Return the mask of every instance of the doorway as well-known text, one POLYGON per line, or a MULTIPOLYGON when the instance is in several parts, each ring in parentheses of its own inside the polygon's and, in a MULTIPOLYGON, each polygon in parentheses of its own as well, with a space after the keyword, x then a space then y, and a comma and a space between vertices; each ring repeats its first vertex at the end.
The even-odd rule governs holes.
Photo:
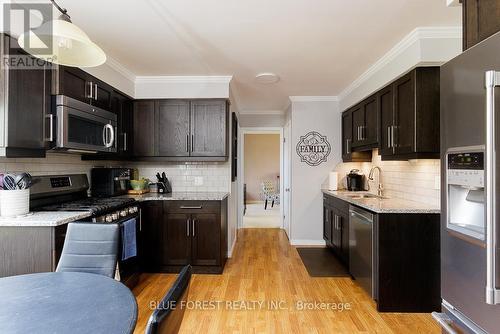
POLYGON ((283 161, 283 132, 281 128, 271 129, 260 129, 244 128, 240 131, 241 135, 240 140, 241 144, 240 185, 241 192, 239 228, 283 228, 283 210, 282 206, 283 198, 283 181, 282 177, 283 161))

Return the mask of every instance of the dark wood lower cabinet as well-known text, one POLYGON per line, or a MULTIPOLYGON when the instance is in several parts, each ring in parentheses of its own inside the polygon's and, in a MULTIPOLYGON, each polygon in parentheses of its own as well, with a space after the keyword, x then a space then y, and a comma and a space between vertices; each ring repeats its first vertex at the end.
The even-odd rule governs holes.
POLYGON ((8 226, 0 227, 0 277, 42 272, 48 272, 55 271, 58 262, 61 255, 67 228, 67 224, 53 227, 34 227, 8 226))
POLYGON ((440 285, 440 214, 378 214, 376 220, 376 227, 374 231, 374 240, 376 252, 377 266, 375 278, 377 310, 381 312, 429 312, 441 310, 440 285))
POLYGON ((227 257, 227 199, 220 201, 158 201, 144 202, 142 206, 142 222, 145 238, 143 242, 144 252, 148 258, 143 261, 145 271, 152 272, 178 272, 184 265, 192 264, 194 272, 201 273, 222 273, 227 257))
MULTIPOLYGON (((372 239, 373 243, 373 259, 372 268, 374 296, 378 312, 430 312, 440 310, 441 301, 440 294, 440 214, 378 214, 374 213, 374 219, 372 239)), ((349 203, 324 193, 324 228, 323 235, 328 247, 332 248, 336 256, 348 266, 349 260, 349 203)))
POLYGON ((349 221, 348 206, 342 201, 330 196, 325 195, 324 198, 323 210, 324 214, 323 219, 323 237, 327 246, 331 248, 340 260, 348 267, 349 263, 349 221))

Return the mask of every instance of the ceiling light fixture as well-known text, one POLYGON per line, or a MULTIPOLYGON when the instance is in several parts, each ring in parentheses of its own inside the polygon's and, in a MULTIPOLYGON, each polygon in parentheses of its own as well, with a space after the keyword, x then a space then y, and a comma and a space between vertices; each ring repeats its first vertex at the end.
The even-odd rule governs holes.
POLYGON ((280 77, 277 75, 273 73, 265 72, 267 73, 261 73, 257 75, 256 76, 255 78, 258 83, 265 84, 273 84, 278 82, 279 80, 280 82, 280 77))
POLYGON ((56 64, 75 67, 94 67, 103 64, 106 60, 106 55, 102 49, 90 40, 86 33, 72 23, 66 9, 61 8, 54 0, 51 0, 52 3, 62 14, 56 19, 44 23, 35 29, 24 32, 18 39, 19 45, 26 51, 36 57, 56 64), (51 48, 47 48, 47 43, 42 42, 52 39, 51 48))

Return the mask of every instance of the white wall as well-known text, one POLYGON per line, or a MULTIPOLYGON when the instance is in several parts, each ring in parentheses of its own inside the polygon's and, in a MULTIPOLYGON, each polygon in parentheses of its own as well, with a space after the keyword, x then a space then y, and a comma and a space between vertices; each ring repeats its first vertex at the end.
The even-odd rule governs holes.
POLYGON ((291 115, 292 174, 291 183, 291 243, 295 245, 324 245, 322 234, 322 186, 327 181, 328 175, 341 160, 341 122, 338 101, 308 101, 306 102, 292 102, 291 115), (295 147, 302 136, 311 131, 317 131, 322 135, 326 135, 332 150, 326 162, 314 167, 300 161, 300 158, 295 151, 295 147))
POLYGON ((273 113, 269 114, 261 113, 256 114, 246 113, 241 113, 239 116, 239 122, 241 127, 255 128, 274 127, 282 127, 285 122, 285 113, 273 113))

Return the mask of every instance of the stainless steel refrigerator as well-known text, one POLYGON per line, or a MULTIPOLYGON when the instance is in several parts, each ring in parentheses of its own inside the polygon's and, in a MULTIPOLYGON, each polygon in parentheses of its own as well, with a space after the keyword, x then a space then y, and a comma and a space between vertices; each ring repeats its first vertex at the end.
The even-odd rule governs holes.
POLYGON ((432 313, 443 328, 443 332, 454 333, 500 333, 500 184, 500 155, 497 162, 497 149, 500 153, 500 33, 478 44, 447 63, 441 67, 441 212, 441 279, 442 313, 432 313))

